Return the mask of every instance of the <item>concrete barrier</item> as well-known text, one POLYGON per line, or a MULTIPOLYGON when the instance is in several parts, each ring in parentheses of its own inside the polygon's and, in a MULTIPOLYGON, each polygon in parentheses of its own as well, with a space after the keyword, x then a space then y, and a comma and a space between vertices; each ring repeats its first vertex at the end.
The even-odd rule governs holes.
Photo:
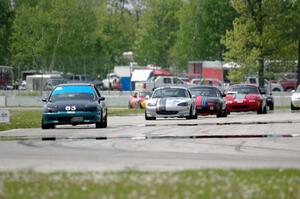
MULTIPOLYGON (((41 101, 42 97, 34 96, 10 96, 6 97, 2 96, 0 98, 0 106, 5 107, 19 107, 17 106, 24 107, 42 107, 44 104, 45 103, 41 101), (5 97, 6 99, 6 104, 5 102, 5 97), (4 101, 4 102, 1 103, 1 101, 4 101)), ((105 99, 105 103, 110 107, 128 107, 129 97, 130 96, 103 96, 107 99, 105 99)))
POLYGON ((290 106, 291 102, 291 97, 292 93, 288 92, 273 92, 274 106, 290 106))
POLYGON ((0 107, 5 107, 6 105, 6 97, 4 96, 0 96, 0 107))
MULTIPOLYGON (((4 96, 0 96, 0 107, 19 107, 17 106, 24 107, 39 107, 43 106, 44 103, 41 101, 42 97, 38 96, 21 96, 9 94, 10 95, 4 96)), ((107 99, 105 101, 108 107, 128 107, 128 103, 130 96, 131 92, 123 92, 121 93, 117 91, 108 91, 104 92, 101 92, 102 96, 103 96, 107 99)), ((292 93, 282 92, 274 92, 273 95, 274 101, 274 105, 277 106, 290 106, 291 101, 290 98, 292 93)), ((46 92, 43 97, 47 96, 46 92)))
MULTIPOLYGON (((34 91, 18 90, 0 90, 0 96, 34 96, 32 95, 41 96, 49 96, 50 92, 51 91, 34 91)), ((106 90, 104 91, 100 91, 101 95, 106 96, 129 96, 134 92, 132 91, 110 91, 106 90)))

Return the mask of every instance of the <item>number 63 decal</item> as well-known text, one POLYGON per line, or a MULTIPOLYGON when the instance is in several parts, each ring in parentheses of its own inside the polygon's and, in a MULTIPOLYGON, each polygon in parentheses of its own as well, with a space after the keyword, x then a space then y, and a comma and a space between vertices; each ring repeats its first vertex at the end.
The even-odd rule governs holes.
POLYGON ((76 110, 76 106, 66 106, 65 109, 67 111, 75 111, 76 110))

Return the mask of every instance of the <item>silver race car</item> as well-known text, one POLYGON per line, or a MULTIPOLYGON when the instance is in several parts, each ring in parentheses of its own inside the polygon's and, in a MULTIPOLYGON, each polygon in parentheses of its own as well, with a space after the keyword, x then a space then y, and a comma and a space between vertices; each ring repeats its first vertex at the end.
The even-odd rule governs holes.
POLYGON ((197 119, 195 100, 192 96, 190 92, 187 88, 179 87, 162 87, 155 89, 151 97, 146 101, 145 118, 147 120, 154 120, 159 117, 164 118, 170 117, 174 117, 190 119, 197 119))
POLYGON ((291 97, 291 110, 294 111, 292 110, 296 110, 300 109, 300 86, 298 86, 297 90, 294 92, 293 93, 291 97))

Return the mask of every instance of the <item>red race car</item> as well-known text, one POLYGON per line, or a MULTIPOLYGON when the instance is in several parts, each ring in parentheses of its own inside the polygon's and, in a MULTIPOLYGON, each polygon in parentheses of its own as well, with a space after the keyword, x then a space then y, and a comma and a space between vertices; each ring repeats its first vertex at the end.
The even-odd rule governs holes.
POLYGON ((259 114, 266 114, 267 112, 267 106, 265 93, 261 91, 259 87, 255 85, 241 84, 237 84, 239 85, 234 85, 229 88, 227 92, 226 98, 227 108, 228 112, 239 112, 256 111, 258 115, 259 114))

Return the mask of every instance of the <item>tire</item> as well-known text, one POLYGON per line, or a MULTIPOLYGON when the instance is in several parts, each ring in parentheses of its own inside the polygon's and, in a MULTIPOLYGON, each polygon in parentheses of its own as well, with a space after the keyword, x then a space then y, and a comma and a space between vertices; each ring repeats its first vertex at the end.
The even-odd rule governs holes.
POLYGON ((55 124, 45 124, 43 120, 42 121, 41 125, 42 129, 54 129, 55 128, 55 124))
POLYGON ((262 103, 257 111, 257 114, 263 114, 263 110, 262 103))
POLYGON ((297 109, 291 102, 291 110, 293 111, 297 110, 297 109))
POLYGON ((44 129, 50 129, 50 128, 48 124, 43 124, 43 122, 41 126, 43 130, 44 129))
POLYGON ((266 104, 263 109, 263 113, 262 111, 263 114, 267 114, 268 111, 267 106, 266 104))
POLYGON ((96 128, 106 128, 107 126, 107 113, 106 115, 103 119, 101 115, 101 121, 96 123, 96 128))
POLYGON ((223 110, 223 114, 222 117, 227 117, 227 110, 225 110, 227 109, 223 110))
POLYGON ((217 113, 216 117, 219 118, 223 116, 223 112, 222 109, 217 113))
POLYGON ((228 115, 227 109, 223 110, 222 109, 217 113, 216 117, 218 118, 223 117, 227 117, 227 113, 228 115))
POLYGON ((189 120, 193 119, 194 116, 192 106, 190 108, 189 116, 186 117, 187 120, 189 120))
POLYGON ((198 119, 198 117, 197 112, 196 112, 192 119, 198 119))
POLYGON ((192 118, 193 119, 198 119, 197 108, 196 110, 196 106, 195 104, 194 114, 192 118))
POLYGON ((269 110, 274 110, 274 104, 272 103, 271 105, 270 103, 269 110))
POLYGON ((148 117, 146 111, 145 112, 145 120, 156 120, 156 117, 148 117))

